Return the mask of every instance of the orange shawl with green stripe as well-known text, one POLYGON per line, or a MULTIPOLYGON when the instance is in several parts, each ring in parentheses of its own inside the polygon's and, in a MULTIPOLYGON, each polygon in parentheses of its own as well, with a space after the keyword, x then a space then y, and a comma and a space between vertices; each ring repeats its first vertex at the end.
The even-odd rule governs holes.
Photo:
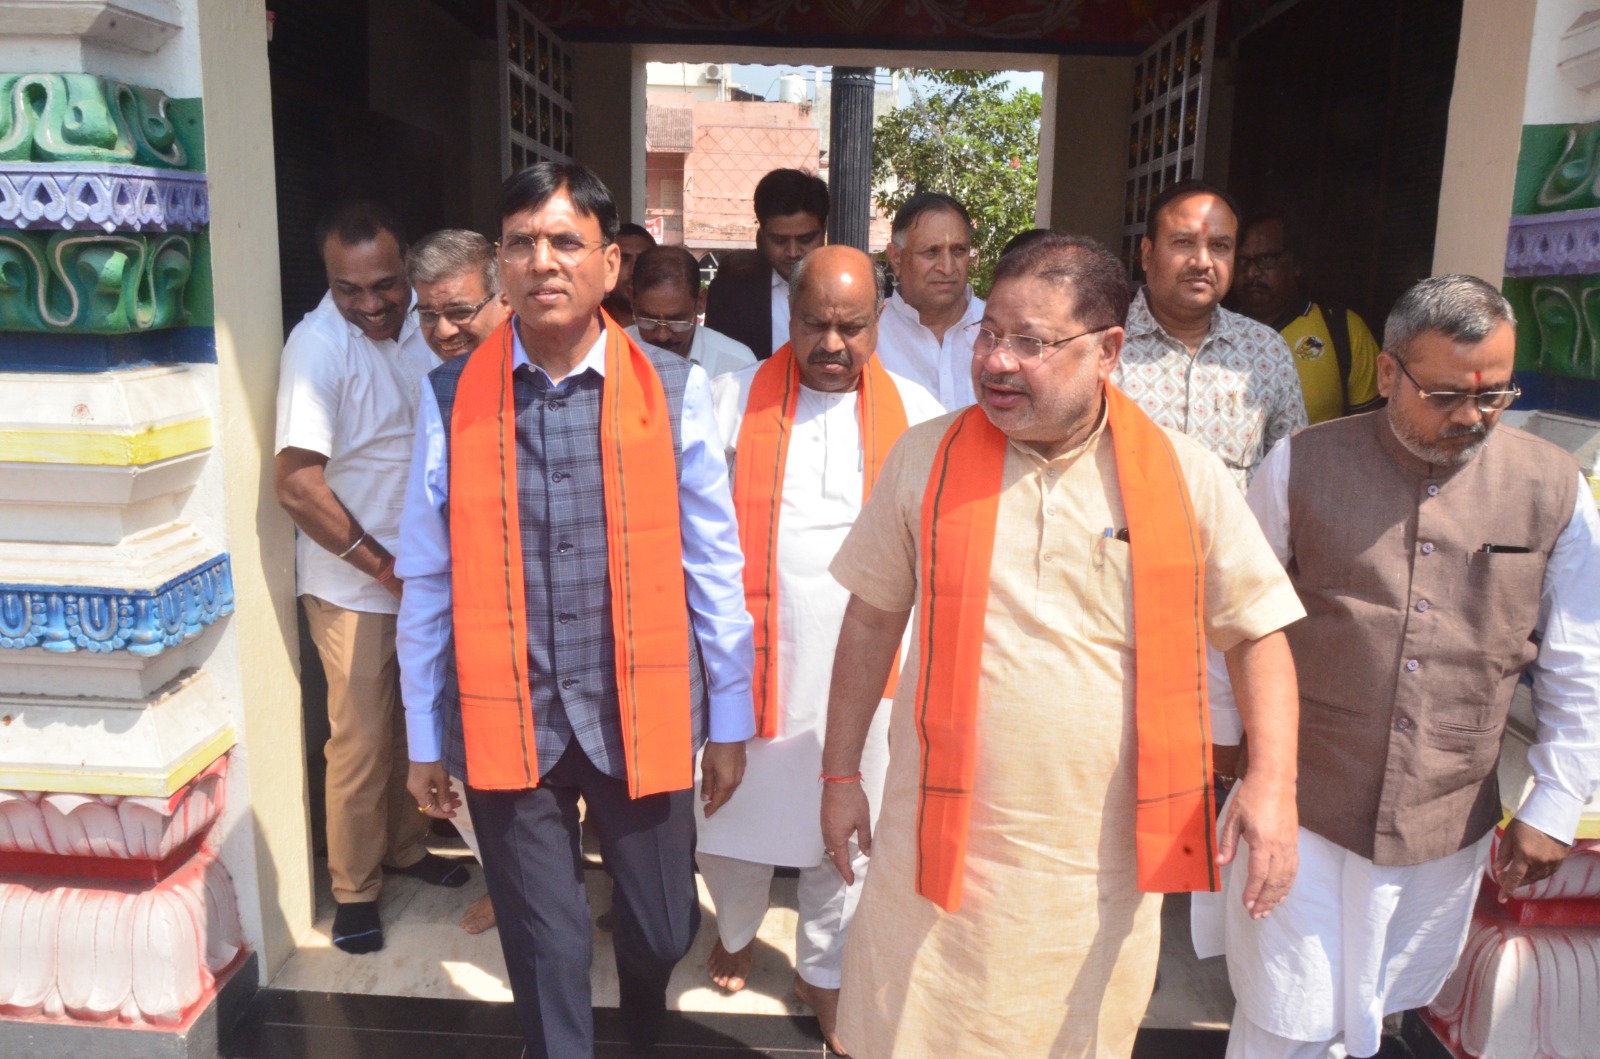
MULTIPOLYGON (((661 381, 649 359, 608 316, 601 314, 606 343, 599 428, 617 686, 627 774, 631 797, 689 788, 693 781, 687 610, 681 554, 677 476, 669 409, 661 381)), ((516 411, 513 398, 513 317, 474 351, 459 380, 450 423, 450 514, 454 632, 465 748, 472 786, 482 789, 521 789, 537 786, 540 771, 534 737, 516 468, 516 411)))
MULTIPOLYGON (((1195 513, 1172 443, 1135 403, 1114 387, 1106 386, 1106 408, 1131 552, 1135 655, 1135 708, 1138 751, 1136 825, 1137 883, 1146 893, 1216 889, 1209 725, 1205 691, 1204 562, 1195 513)), ((1007 438, 976 405, 953 421, 936 452, 922 508, 920 560, 920 663, 914 708, 921 753, 917 830, 917 891, 950 912, 960 907, 974 775, 985 617, 1007 438)))
MULTIPOLYGON (((755 660, 753 686, 758 738, 775 738, 778 734, 776 626, 777 618, 777 579, 776 554, 784 475, 801 382, 799 368, 790 344, 786 344, 762 364, 753 377, 737 440, 733 495, 745 565, 743 575, 747 607, 754 621, 755 660)), ((894 381, 875 355, 868 360, 860 376, 857 410, 863 449, 863 502, 869 496, 891 447, 907 427, 907 416, 894 381)), ((893 665, 887 695, 891 695, 899 666, 893 665)))

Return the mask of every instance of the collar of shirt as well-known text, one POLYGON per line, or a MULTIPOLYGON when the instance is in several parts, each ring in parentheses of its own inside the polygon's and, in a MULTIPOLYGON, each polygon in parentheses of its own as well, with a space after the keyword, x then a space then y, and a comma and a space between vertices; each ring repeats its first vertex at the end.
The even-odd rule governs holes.
MULTIPOLYGON (((905 301, 897 289, 890 296, 885 303, 887 308, 894 312, 908 323, 927 330, 920 320, 920 312, 905 301)), ((973 288, 969 284, 963 293, 966 300, 962 318, 949 330, 958 332, 967 324, 981 319, 982 302, 974 296, 973 288)))
POLYGON ((774 289, 788 290, 788 281, 781 276, 775 269, 771 269, 771 284, 774 289))
POLYGON ((687 358, 690 362, 704 365, 704 347, 705 343, 704 336, 705 328, 703 324, 697 323, 688 353, 687 358))
MULTIPOLYGON (((586 371, 592 371, 604 379, 605 348, 606 330, 602 327, 600 335, 584 357, 562 381, 562 383, 579 376, 586 371)), ((525 366, 543 375, 552 388, 559 386, 542 367, 533 364, 527 355, 520 337, 517 316, 511 318, 511 330, 513 338, 513 373, 519 368, 525 366)))
MULTIPOLYGON (((1148 335, 1158 335, 1171 342, 1177 342, 1155 319, 1148 306, 1147 288, 1141 287, 1130 304, 1126 320, 1125 331, 1128 338, 1132 339, 1148 335)), ((1236 343, 1239 336, 1235 315, 1218 305, 1213 308, 1210 329, 1206 337, 1201 343, 1202 347, 1213 339, 1231 345, 1236 343)))
MULTIPOLYGON (((412 289, 406 314, 403 319, 401 331, 395 340, 397 344, 402 344, 417 331, 420 326, 416 310, 417 296, 412 289)), ((365 333, 359 326, 349 321, 340 311, 338 315, 351 337, 366 337, 365 333)), ((327 296, 331 302, 331 290, 327 296)))
POLYGON ((1308 300, 1301 310, 1297 311, 1291 308, 1274 321, 1261 321, 1274 330, 1282 332, 1296 321, 1310 317, 1311 313, 1319 308, 1314 301, 1308 300))

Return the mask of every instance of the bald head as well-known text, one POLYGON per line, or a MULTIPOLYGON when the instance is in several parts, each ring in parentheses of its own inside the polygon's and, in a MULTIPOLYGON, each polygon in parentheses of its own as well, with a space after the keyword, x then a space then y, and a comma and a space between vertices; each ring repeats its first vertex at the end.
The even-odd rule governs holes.
POLYGON ((881 310, 883 302, 882 286, 879 282, 876 267, 870 258, 860 250, 844 245, 830 245, 816 249, 797 262, 791 274, 788 299, 792 311, 796 308, 808 284, 833 284, 855 291, 871 291, 874 312, 881 310))
POLYGON ((884 303, 874 263, 864 252, 851 247, 833 244, 810 252, 796 264, 791 274, 789 299, 791 308, 790 339, 804 386, 826 392, 844 392, 856 389, 861 372, 876 350, 878 317, 884 303))

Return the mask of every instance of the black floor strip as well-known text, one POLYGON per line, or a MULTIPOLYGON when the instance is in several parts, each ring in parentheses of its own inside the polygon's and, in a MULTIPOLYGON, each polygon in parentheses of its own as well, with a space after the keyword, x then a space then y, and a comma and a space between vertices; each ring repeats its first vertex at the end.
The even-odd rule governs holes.
MULTIPOLYGON (((511 1005, 499 1002, 324 993, 266 988, 258 992, 238 1026, 225 1038, 222 1055, 231 1059, 521 1059, 524 1047, 511 1005)), ((815 1018, 766 1015, 672 1012, 653 1055, 662 1059, 772 1057, 787 1059, 804 1056, 822 1059, 826 1055, 815 1018)), ((1139 1032, 1132 1059, 1223 1059, 1227 1039, 1224 1031, 1148 1029, 1139 1032)), ((1386 1038, 1377 1059, 1449 1059, 1422 1021, 1408 1013, 1402 1038, 1386 1038)), ((625 1044, 617 1009, 596 1008, 596 1059, 623 1059, 634 1054, 625 1044)))

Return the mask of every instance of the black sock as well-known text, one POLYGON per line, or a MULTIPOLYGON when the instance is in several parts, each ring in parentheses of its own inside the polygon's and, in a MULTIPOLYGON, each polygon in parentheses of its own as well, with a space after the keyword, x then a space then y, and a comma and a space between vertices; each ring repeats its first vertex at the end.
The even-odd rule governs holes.
POLYGON ((366 954, 382 949, 384 942, 376 901, 359 903, 338 903, 332 930, 332 939, 335 946, 350 954, 366 954))
POLYGON ((463 886, 470 878, 470 873, 463 861, 442 857, 432 853, 427 853, 419 860, 413 864, 402 868, 385 868, 386 872, 414 877, 430 884, 453 888, 463 886))

